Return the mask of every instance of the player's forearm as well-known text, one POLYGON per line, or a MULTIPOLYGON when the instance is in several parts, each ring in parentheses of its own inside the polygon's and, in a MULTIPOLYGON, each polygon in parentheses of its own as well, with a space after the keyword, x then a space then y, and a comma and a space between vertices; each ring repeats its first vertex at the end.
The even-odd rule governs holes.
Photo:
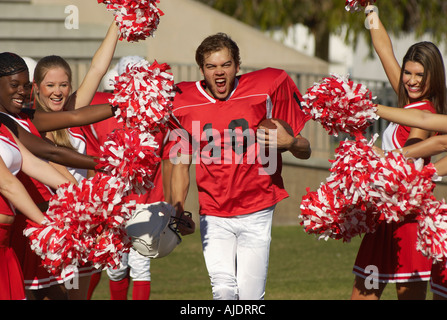
POLYGON ((171 193, 170 197, 171 199, 171 203, 175 208, 177 213, 179 214, 183 213, 184 209, 184 204, 188 193, 190 181, 189 172, 189 164, 184 164, 180 163, 174 165, 172 169, 171 184, 171 193))
POLYGON ((163 159, 161 164, 162 176, 163 190, 165 202, 172 203, 171 192, 171 183, 172 171, 173 165, 170 159, 163 159))

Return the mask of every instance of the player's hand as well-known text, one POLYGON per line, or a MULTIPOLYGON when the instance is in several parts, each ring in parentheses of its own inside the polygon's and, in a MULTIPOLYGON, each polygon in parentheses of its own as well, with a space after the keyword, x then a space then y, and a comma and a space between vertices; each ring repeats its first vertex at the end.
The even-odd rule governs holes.
POLYGON ((294 141, 294 137, 289 134, 279 121, 274 119, 270 120, 276 125, 276 129, 269 129, 261 125, 258 128, 263 130, 257 130, 257 139, 258 143, 259 143, 267 148, 272 147, 278 149, 289 149, 293 145, 294 141))
POLYGON ((195 232, 195 223, 192 218, 191 214, 186 211, 180 214, 177 214, 177 227, 181 235, 184 236, 191 234, 195 232))

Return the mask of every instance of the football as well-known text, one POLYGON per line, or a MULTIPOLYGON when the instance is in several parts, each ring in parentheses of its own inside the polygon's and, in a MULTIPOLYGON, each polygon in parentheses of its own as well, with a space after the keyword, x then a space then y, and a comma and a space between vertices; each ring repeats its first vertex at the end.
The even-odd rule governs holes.
MULTIPOLYGON (((270 120, 272 119, 266 119, 260 122, 257 128, 263 127, 269 129, 277 129, 276 125, 270 120)), ((285 129, 291 136, 295 136, 291 127, 286 121, 279 119, 274 118, 274 120, 278 121, 285 129)), ((278 151, 282 153, 283 152, 288 151, 285 149, 278 149, 278 151)))
POLYGON ((126 224, 126 230, 131 240, 133 248, 139 253, 144 256, 152 258, 162 258, 172 252, 182 241, 181 237, 176 228, 176 224, 172 218, 175 214, 175 210, 173 206, 165 202, 157 202, 149 204, 137 204, 136 210, 133 212, 132 216, 126 224))

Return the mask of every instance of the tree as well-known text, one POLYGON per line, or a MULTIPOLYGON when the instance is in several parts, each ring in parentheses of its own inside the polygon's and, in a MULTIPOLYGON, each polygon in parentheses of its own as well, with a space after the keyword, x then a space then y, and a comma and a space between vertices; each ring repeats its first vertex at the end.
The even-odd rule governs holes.
MULTIPOLYGON (((345 10, 345 0, 196 0, 232 16, 241 21, 265 31, 279 28, 287 32, 290 26, 300 23, 308 27, 315 40, 315 56, 327 61, 329 60, 329 35, 334 34, 340 35, 347 26, 345 39, 348 44, 356 45, 359 36, 369 36, 369 32, 364 25, 365 15, 361 13, 350 13, 345 10)), ((447 34, 447 25, 444 20, 447 13, 447 1, 431 0, 377 0, 380 17, 389 32, 396 35, 412 32, 419 36, 426 32, 432 35, 435 42, 442 42, 446 40, 447 34)))

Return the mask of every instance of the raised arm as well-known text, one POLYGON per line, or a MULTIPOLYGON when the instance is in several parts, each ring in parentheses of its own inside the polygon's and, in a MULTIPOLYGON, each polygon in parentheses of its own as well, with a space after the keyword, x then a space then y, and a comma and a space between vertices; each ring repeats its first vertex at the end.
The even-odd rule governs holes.
POLYGON ((401 67, 395 56, 391 40, 387 32, 380 19, 377 7, 369 5, 365 8, 365 12, 369 12, 367 18, 370 23, 369 27, 373 45, 375 50, 378 55, 387 76, 391 85, 396 93, 398 92, 398 87, 401 70, 401 67))
POLYGON ((115 21, 113 21, 109 28, 107 33, 102 43, 94 55, 89 69, 81 84, 77 90, 76 97, 76 101, 74 107, 76 109, 90 104, 98 88, 101 81, 108 69, 112 60, 116 47, 119 36, 119 29, 115 21))

